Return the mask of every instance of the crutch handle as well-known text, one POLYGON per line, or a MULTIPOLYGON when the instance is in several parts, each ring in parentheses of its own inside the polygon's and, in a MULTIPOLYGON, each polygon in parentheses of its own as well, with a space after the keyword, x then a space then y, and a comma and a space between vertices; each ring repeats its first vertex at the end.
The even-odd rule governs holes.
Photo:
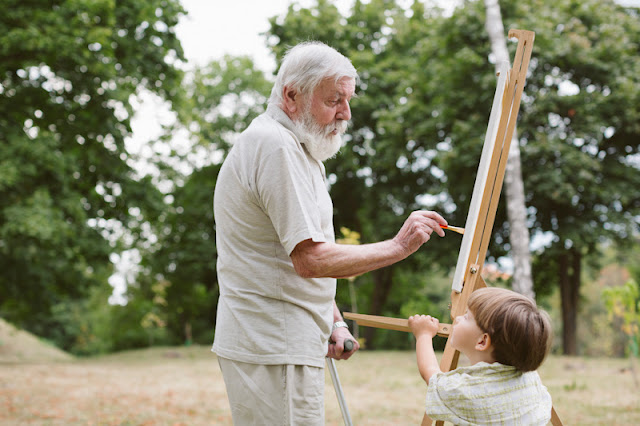
POLYGON ((354 341, 350 339, 344 341, 344 349, 346 352, 350 352, 353 350, 354 346, 354 341))
MULTIPOLYGON (((352 339, 348 339, 344 341, 344 352, 350 352, 353 350, 355 343, 352 339)), ((333 344, 337 343, 330 339, 328 343, 333 344)))

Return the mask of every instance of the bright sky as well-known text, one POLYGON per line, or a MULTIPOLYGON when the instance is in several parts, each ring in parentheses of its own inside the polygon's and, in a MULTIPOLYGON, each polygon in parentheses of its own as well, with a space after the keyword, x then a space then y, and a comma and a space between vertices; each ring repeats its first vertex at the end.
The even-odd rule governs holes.
MULTIPOLYGON (((188 16, 181 21, 177 29, 177 34, 183 45, 187 59, 192 63, 202 65, 213 59, 220 59, 224 54, 252 56, 258 67, 266 71, 273 71, 275 64, 274 60, 268 53, 265 37, 259 34, 269 30, 268 19, 274 16, 281 16, 285 15, 290 4, 296 3, 303 7, 310 7, 316 3, 311 0, 223 0, 182 0, 182 5, 188 12, 188 16)), ((349 10, 353 2, 352 0, 338 0, 333 2, 341 11, 345 12, 349 10)))
MULTIPOLYGON (((251 57, 256 65, 270 76, 275 69, 275 62, 266 46, 266 38, 260 35, 269 29, 269 18, 276 16, 284 16, 290 4, 297 4, 303 7, 309 7, 315 4, 315 0, 234 0, 230 1, 214 0, 182 0, 182 4, 188 14, 182 18, 176 29, 176 33, 182 44, 187 62, 187 68, 205 65, 213 60, 221 59, 225 54, 236 56, 245 55, 251 57)), ((161 133, 161 124, 167 124, 173 121, 173 116, 168 105, 151 93, 143 91, 140 95, 131 100, 136 113, 132 120, 133 137, 127 139, 126 145, 129 152, 148 159, 152 154, 152 141, 157 140, 161 133)), ((337 0, 333 2, 344 14, 350 10, 353 0, 337 0)), ((187 145, 174 138, 174 146, 187 145)), ((156 147, 163 151, 170 152, 169 147, 156 147)), ((140 169, 147 170, 145 164, 140 164, 140 169)))
MULTIPOLYGON (((225 54, 251 56, 259 68, 268 73, 275 69, 275 62, 269 55, 265 40, 260 34, 269 28, 268 19, 273 16, 285 14, 292 0, 235 0, 231 1, 211 0, 182 0, 182 4, 188 14, 182 17, 176 29, 176 33, 182 44, 187 62, 186 67, 190 69, 198 65, 203 66, 213 60, 221 59, 225 54)), ((168 146, 152 145, 162 133, 161 124, 168 124, 175 120, 169 105, 156 96, 147 91, 142 91, 139 95, 131 100, 136 113, 132 120, 133 135, 126 142, 127 151, 143 158, 151 158, 154 149, 169 155, 170 151, 168 146)), ((137 168, 144 173, 150 173, 148 164, 142 161, 137 168)), ((174 138, 172 146, 187 146, 185 142, 174 138)), ((312 2, 305 0, 302 5, 312 2)))

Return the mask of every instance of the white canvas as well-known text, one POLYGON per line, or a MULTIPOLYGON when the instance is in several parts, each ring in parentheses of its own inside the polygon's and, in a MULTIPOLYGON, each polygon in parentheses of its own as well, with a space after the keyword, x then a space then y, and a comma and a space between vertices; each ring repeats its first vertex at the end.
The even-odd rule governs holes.
POLYGON ((462 291, 465 273, 470 265, 477 262, 477 258, 469 259, 472 255, 471 250, 472 243, 474 236, 477 232, 483 232, 478 227, 480 216, 480 210, 483 193, 488 184, 492 184, 494 182, 488 182, 488 176, 492 153, 496 142, 497 133, 501 117, 503 96, 506 86, 508 76, 509 64, 506 60, 498 65, 498 77, 496 91, 494 96, 480 161, 475 182, 470 206, 465 226, 465 231, 462 239, 461 246, 452 284, 452 289, 459 293, 462 291))

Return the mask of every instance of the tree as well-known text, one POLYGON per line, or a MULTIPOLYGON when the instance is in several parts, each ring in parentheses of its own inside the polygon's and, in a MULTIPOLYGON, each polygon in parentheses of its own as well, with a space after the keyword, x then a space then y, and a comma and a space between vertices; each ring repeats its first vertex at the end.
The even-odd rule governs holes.
POLYGON ((530 219, 533 228, 552 237, 550 246, 538 255, 536 285, 559 284, 563 315, 563 352, 576 355, 576 316, 579 311, 581 272, 584 260, 597 255, 600 242, 613 241, 620 245, 633 244, 639 223, 640 195, 636 189, 640 183, 637 158, 640 146, 640 129, 638 112, 635 106, 640 98, 640 60, 637 46, 640 39, 640 22, 637 18, 638 9, 627 9, 608 1, 587 1, 579 3, 568 1, 556 1, 537 6, 535 10, 514 2, 502 3, 503 15, 512 24, 536 29, 536 42, 533 55, 536 60, 528 81, 527 94, 531 94, 521 118, 521 148, 523 152, 523 172, 527 181, 527 203, 535 209, 530 219))
POLYGON ((165 139, 172 138, 186 130, 191 148, 182 153, 174 152, 170 160, 181 160, 183 173, 171 164, 159 164, 164 178, 175 183, 168 195, 166 210, 152 226, 158 240, 142 252, 142 272, 134 289, 130 293, 131 298, 148 299, 151 289, 159 282, 166 283, 166 305, 161 313, 166 317, 170 340, 174 343, 195 342, 210 344, 219 293, 216 272, 215 227, 213 213, 213 191, 223 158, 232 145, 235 136, 246 128, 253 119, 263 111, 270 85, 261 71, 257 70, 249 58, 227 56, 221 60, 195 69, 187 75, 181 88, 181 95, 174 105, 178 120, 166 129, 165 139))
MULTIPOLYGON (((361 76, 360 97, 353 101, 353 137, 339 156, 327 164, 336 212, 336 223, 361 233, 362 243, 390 237, 401 214, 421 205, 419 194, 432 193, 436 202, 428 205, 443 210, 451 223, 461 222, 466 215, 495 84, 489 39, 484 27, 486 16, 482 2, 466 1, 447 20, 435 9, 426 10, 416 1, 408 12, 398 7, 395 2, 379 0, 366 4, 356 1, 350 16, 343 18, 331 4, 322 0, 312 9, 291 9, 283 20, 272 19, 270 33, 274 53, 279 57, 286 47, 310 38, 324 40, 352 59, 361 76)), ((563 0, 539 2, 535 6, 513 1, 501 1, 501 13, 506 27, 536 30, 536 41, 518 126, 528 218, 527 223, 534 235, 547 235, 552 242, 538 254, 534 278, 538 291, 545 292, 541 283, 560 285, 563 304, 563 341, 565 354, 576 353, 575 336, 581 266, 585 256, 596 252, 597 244, 606 238, 624 244, 637 231, 639 202, 638 143, 639 58, 637 9, 620 7, 609 1, 574 2, 563 0)), ((369 313, 381 313, 390 293, 396 268, 392 267, 369 274, 373 284, 369 313)), ((498 209, 489 257, 496 258, 511 250, 504 205, 498 209)), ((419 255, 402 264, 402 269, 424 267, 425 259, 419 255)), ((437 251, 452 256, 444 247, 452 240, 447 239, 437 251)))
MULTIPOLYGON (((638 228, 639 193, 631 188, 638 187, 638 116, 634 105, 639 96, 637 41, 640 34, 635 12, 608 2, 539 2, 535 7, 512 1, 502 1, 501 12, 507 28, 536 29, 536 40, 518 126, 528 213, 528 224, 534 235, 546 235, 552 242, 539 250, 534 269, 537 292, 545 292, 545 286, 560 285, 563 310, 563 351, 568 354, 576 354, 576 330, 581 272, 585 256, 595 255, 599 242, 608 240, 630 245, 638 228)), ((416 73, 409 85, 414 88, 412 95, 425 100, 423 107, 416 108, 403 118, 425 137, 435 129, 445 149, 433 159, 448 179, 456 179, 445 188, 458 207, 468 205, 468 180, 474 176, 475 164, 470 158, 479 158, 479 129, 485 130, 486 115, 480 114, 491 103, 484 97, 494 91, 495 77, 487 72, 486 64, 490 54, 489 44, 482 27, 486 17, 481 2, 469 1, 457 9, 441 28, 443 35, 439 44, 423 43, 417 55, 424 69, 427 65, 437 71, 416 73), (420 83, 425 77, 431 80, 429 84, 420 83)), ((496 256, 511 249, 508 243, 509 229, 505 220, 504 207, 500 205, 489 255, 496 256)))
POLYGON ((140 90, 148 90, 168 100, 175 96, 182 75, 176 65, 182 58, 182 49, 173 31, 183 11, 177 0, 123 1, 23 1, 7 0, 0 7, 0 161, 0 315, 40 335, 52 338, 68 347, 73 339, 51 314, 52 306, 66 306, 87 296, 91 287, 108 285, 107 278, 111 270, 109 254, 119 248, 116 238, 126 228, 135 239, 141 236, 140 223, 154 219, 163 208, 162 198, 149 177, 138 176, 132 166, 134 160, 125 148, 125 139, 131 132, 129 123, 133 112, 129 99, 140 90))

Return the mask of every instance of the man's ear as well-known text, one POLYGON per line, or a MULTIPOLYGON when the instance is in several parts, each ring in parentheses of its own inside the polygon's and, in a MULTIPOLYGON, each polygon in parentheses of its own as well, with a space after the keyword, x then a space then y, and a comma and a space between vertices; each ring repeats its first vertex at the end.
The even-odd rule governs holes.
POLYGON ((488 333, 483 333, 478 340, 475 347, 476 350, 481 352, 489 350, 491 347, 491 339, 488 333))
POLYGON ((297 112, 300 100, 300 95, 297 90, 291 88, 286 85, 283 89, 283 104, 285 111, 290 117, 297 112))

